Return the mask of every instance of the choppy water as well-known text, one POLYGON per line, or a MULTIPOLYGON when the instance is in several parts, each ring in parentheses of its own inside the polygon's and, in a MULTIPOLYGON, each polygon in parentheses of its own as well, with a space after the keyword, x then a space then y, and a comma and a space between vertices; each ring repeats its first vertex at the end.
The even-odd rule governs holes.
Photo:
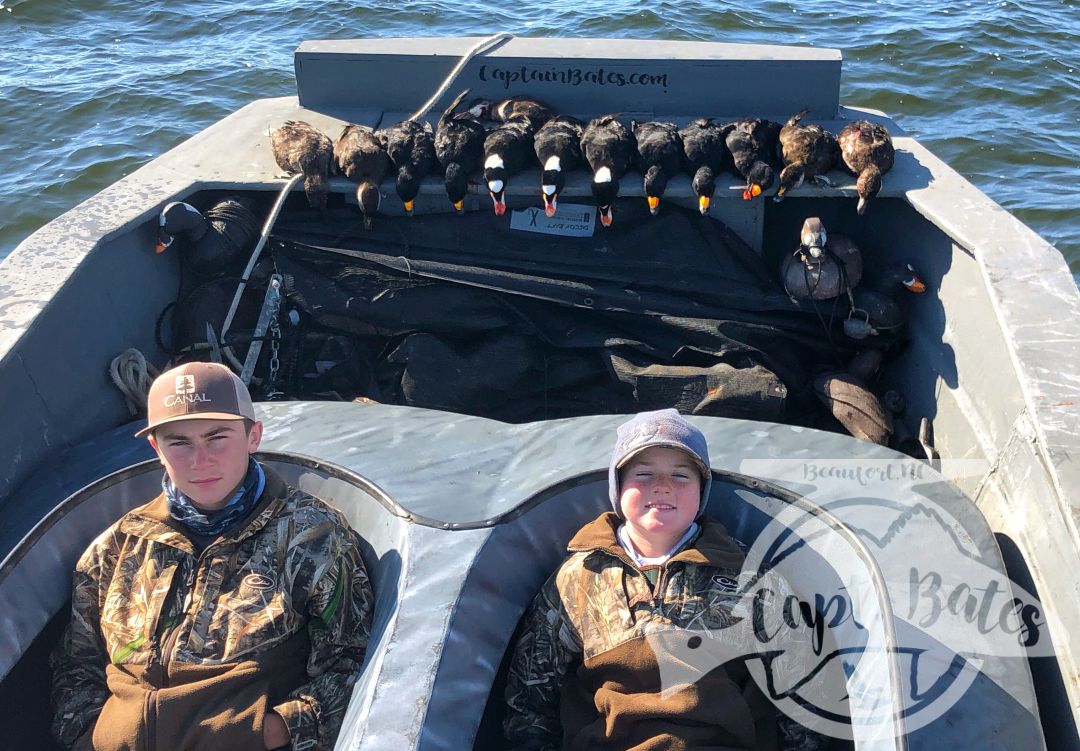
POLYGON ((880 109, 1063 252, 1075 274, 1080 273, 1080 68, 1080 5, 1074 0, 954 0, 947 2, 865 2, 746 0, 735 5, 707 0, 649 1, 549 0, 510 7, 499 2, 383 0, 357 4, 336 0, 198 0, 192 3, 133 2, 129 0, 0 0, 0 260, 39 226, 253 98, 294 94, 292 51, 302 40, 366 36, 483 35, 502 30, 524 35, 645 37, 757 43, 795 43, 840 48, 844 55, 842 103, 880 109))

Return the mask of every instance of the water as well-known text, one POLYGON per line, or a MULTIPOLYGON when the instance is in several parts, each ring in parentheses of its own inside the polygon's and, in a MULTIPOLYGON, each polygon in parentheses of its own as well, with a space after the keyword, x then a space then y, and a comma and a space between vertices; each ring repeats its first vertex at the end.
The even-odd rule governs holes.
POLYGON ((485 35, 502 30, 524 35, 641 37, 758 43, 793 43, 840 48, 845 57, 841 102, 883 110, 919 140, 1057 247, 1080 280, 1080 202, 1074 197, 1080 171, 1080 7, 1075 0, 963 0, 940 3, 747 0, 734 5, 700 0, 615 2, 551 0, 505 10, 499 3, 470 1, 455 3, 376 0, 363 6, 337 0, 263 0, 174 3, 90 0, 0 0, 0 260, 38 227, 252 99, 295 94, 291 52, 303 40, 366 36, 485 35))

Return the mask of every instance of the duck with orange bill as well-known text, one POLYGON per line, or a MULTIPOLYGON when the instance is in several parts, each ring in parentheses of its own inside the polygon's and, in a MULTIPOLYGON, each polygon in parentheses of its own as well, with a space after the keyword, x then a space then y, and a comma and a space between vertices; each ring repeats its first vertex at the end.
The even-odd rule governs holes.
POLYGON ((809 112, 804 109, 794 115, 784 124, 779 133, 779 140, 784 167, 780 173, 780 185, 773 201, 781 201, 788 192, 801 186, 806 179, 811 179, 820 184, 828 186, 833 185, 824 174, 836 166, 839 156, 839 149, 836 138, 832 133, 818 125, 801 123, 801 119, 809 112))
POLYGON ((281 169, 290 174, 303 174, 304 190, 311 208, 320 210, 326 208, 328 193, 327 181, 333 166, 333 143, 330 138, 307 122, 290 120, 270 133, 271 148, 276 162, 281 169))
POLYGON ((692 187, 698 199, 699 210, 702 215, 708 214, 715 187, 716 178, 722 171, 732 169, 731 154, 726 145, 723 130, 720 125, 713 123, 711 118, 696 119, 679 132, 682 141, 685 164, 692 179, 692 187))
POLYGON ((842 162, 846 169, 857 177, 856 187, 859 198, 856 212, 861 215, 865 213, 869 200, 876 196, 881 188, 882 176, 892 168, 895 158, 895 151, 889 132, 885 126, 862 119, 851 123, 844 127, 837 136, 842 162))
POLYGON ((894 261, 881 273, 869 275, 851 291, 851 311, 845 324, 845 333, 850 337, 858 339, 870 335, 899 331, 904 325, 906 318, 903 306, 898 297, 906 296, 902 293, 922 294, 927 286, 917 273, 913 265, 906 261, 894 261))
POLYGON ((455 114, 455 109, 468 93, 467 89, 460 93, 446 109, 439 120, 434 141, 436 155, 444 170, 444 182, 447 195, 458 214, 464 213, 464 198, 468 190, 468 177, 478 170, 483 158, 486 129, 470 112, 455 114))
POLYGON ((619 192, 619 182, 636 157, 637 148, 635 138, 631 130, 621 123, 613 113, 592 119, 583 132, 581 143, 582 153, 593 174, 591 189, 599 208, 601 224, 609 228, 613 222, 612 205, 619 192))
POLYGON ((780 147, 779 142, 780 124, 766 119, 742 119, 724 125, 725 142, 732 156, 735 173, 747 181, 742 194, 743 200, 751 200, 772 186, 775 175, 780 169, 780 147))
POLYGON ((643 175, 644 189, 650 212, 654 216, 658 215, 661 198, 671 177, 681 171, 683 154, 683 144, 677 128, 672 122, 652 122, 638 123, 634 121, 631 126, 637 143, 638 166, 643 175))
POLYGON ((438 166, 434 143, 434 135, 430 124, 410 119, 388 127, 381 131, 386 141, 387 152, 397 171, 395 187, 407 215, 412 215, 415 199, 419 192, 421 181, 438 166))
POLYGON ((385 136, 367 126, 352 124, 347 124, 334 144, 334 155, 338 170, 348 178, 360 181, 356 191, 357 203, 363 215, 365 229, 371 229, 373 217, 377 212, 381 204, 380 184, 391 168, 391 162, 386 150, 385 136))
POLYGON ((486 134, 484 142, 484 157, 483 172, 484 180, 492 200, 496 216, 502 216, 506 212, 505 194, 507 183, 510 177, 525 167, 533 157, 533 139, 538 127, 538 122, 523 114, 516 114, 486 134))
POLYGON ((544 203, 545 213, 550 219, 556 213, 558 196, 565 185, 565 174, 583 165, 583 158, 580 145, 584 124, 576 118, 566 115, 559 115, 552 118, 539 129, 534 138, 534 151, 542 169, 541 182, 541 196, 544 203))

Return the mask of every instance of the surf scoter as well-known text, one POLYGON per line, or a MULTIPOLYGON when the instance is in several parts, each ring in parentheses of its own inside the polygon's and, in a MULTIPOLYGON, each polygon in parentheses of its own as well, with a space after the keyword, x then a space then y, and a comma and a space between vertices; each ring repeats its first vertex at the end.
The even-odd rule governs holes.
POLYGON ((786 193, 801 186, 807 178, 828 185, 832 184, 824 174, 836 166, 839 155, 839 149, 836 137, 829 131, 816 124, 801 124, 802 117, 809 111, 804 109, 791 117, 780 130, 779 137, 782 158, 784 166, 780 174, 780 185, 774 200, 781 201, 786 193))
POLYGON ((581 166, 583 162, 580 144, 584 126, 580 120, 566 115, 559 115, 551 119, 538 130, 534 138, 534 150, 542 169, 541 184, 541 192, 546 214, 549 218, 556 213, 558 196, 565 184, 565 174, 581 166))
POLYGON ((715 188, 716 176, 725 170, 732 168, 732 158, 725 142, 723 129, 710 118, 693 120, 679 132, 683 145, 684 157, 688 172, 691 176, 693 189, 698 198, 700 212, 703 216, 708 213, 715 188))
POLYGON ((290 121, 270 133, 272 152, 279 167, 289 174, 304 174, 304 190, 311 207, 317 209, 325 208, 328 194, 327 179, 331 171, 333 160, 333 144, 329 137, 305 121, 290 121))
POLYGON ((522 169, 531 161, 534 154, 533 147, 533 139, 539 124, 526 115, 516 114, 486 134, 484 142, 484 160, 483 169, 484 179, 494 204, 494 211, 497 216, 502 216, 506 212, 505 191, 509 177, 522 169))
POLYGON ((661 199, 671 176, 681 171, 683 155, 683 144, 677 128, 673 123, 663 122, 651 122, 639 123, 635 121, 630 125, 637 143, 638 161, 639 168, 643 175, 644 189, 650 212, 654 216, 658 214, 661 199))
POLYGON ((386 147, 385 137, 368 126, 347 124, 334 144, 334 155, 338 170, 348 178, 360 182, 356 194, 358 204, 363 215, 365 228, 370 229, 372 225, 372 218, 379 208, 381 201, 380 184, 389 172, 391 163, 386 147))
POLYGON ((611 113, 591 120, 584 130, 581 141, 581 151, 593 174, 592 192, 599 206, 601 223, 607 228, 613 223, 612 204, 619 191, 619 181, 634 160, 637 148, 633 133, 611 113))
POLYGON ((470 112, 455 114, 455 109, 469 92, 467 88, 458 95, 440 117, 434 141, 436 155, 444 170, 444 180, 447 196, 459 214, 464 212, 464 197, 467 193, 469 176, 477 171, 483 158, 485 134, 484 126, 470 112))
POLYGON ((857 176, 857 190, 859 197, 857 211, 861 216, 865 212, 868 201, 880 192, 882 176, 892 168, 895 156, 895 150, 888 130, 882 125, 865 120, 859 120, 845 126, 837 136, 842 162, 851 173, 857 176))

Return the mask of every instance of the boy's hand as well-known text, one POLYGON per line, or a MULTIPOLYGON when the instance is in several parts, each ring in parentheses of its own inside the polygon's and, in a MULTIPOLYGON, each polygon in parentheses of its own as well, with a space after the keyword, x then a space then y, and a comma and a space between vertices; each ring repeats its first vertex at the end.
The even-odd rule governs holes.
POLYGON ((264 718, 263 733, 263 738, 264 746, 268 749, 277 749, 286 746, 290 743, 291 735, 289 729, 284 720, 278 713, 270 711, 264 718))

